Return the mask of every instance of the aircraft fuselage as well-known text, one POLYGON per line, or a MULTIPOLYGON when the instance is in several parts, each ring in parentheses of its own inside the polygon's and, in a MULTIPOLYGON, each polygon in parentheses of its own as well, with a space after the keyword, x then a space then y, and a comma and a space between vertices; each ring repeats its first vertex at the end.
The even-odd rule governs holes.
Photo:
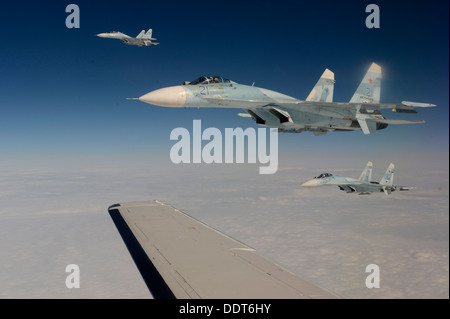
POLYGON ((348 109, 337 110, 322 109, 317 105, 296 99, 287 95, 267 89, 230 82, 192 85, 190 84, 168 87, 156 90, 139 97, 139 100, 149 104, 167 107, 202 108, 246 108, 255 121, 261 125, 280 128, 282 132, 313 129, 320 127, 326 127, 330 130, 351 130, 360 129, 355 120, 355 112, 348 109), (276 106, 280 104, 289 104, 293 106, 286 113, 276 106), (290 116, 301 119, 301 123, 294 123, 290 120, 290 116), (305 109, 311 111, 305 113, 305 109))

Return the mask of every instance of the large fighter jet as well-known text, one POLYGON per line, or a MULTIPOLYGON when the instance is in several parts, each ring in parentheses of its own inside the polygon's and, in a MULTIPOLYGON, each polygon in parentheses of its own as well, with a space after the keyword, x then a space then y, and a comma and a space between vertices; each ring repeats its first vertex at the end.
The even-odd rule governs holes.
POLYGON ((129 45, 137 45, 141 47, 144 46, 154 46, 159 44, 160 43, 151 42, 157 39, 156 38, 152 38, 152 29, 149 29, 146 33, 144 29, 138 34, 136 38, 131 37, 118 31, 114 31, 110 32, 97 34, 97 36, 104 38, 110 38, 119 39, 123 42, 129 45))
POLYGON ((383 177, 379 183, 371 181, 372 172, 373 166, 372 162, 369 161, 358 179, 340 176, 334 176, 329 173, 323 173, 316 177, 302 184, 303 187, 314 187, 328 185, 338 186, 342 191, 346 191, 347 193, 351 193, 355 192, 361 195, 368 194, 375 192, 383 192, 387 195, 396 190, 403 191, 414 189, 415 187, 399 186, 393 185, 394 173, 394 165, 392 162, 389 166, 383 177))
POLYGON ((146 94, 137 99, 150 104, 167 107, 208 107, 243 108, 247 113, 239 113, 238 116, 251 118, 261 125, 278 128, 278 132, 286 132, 299 133, 305 131, 310 131, 317 135, 325 134, 330 131, 347 131, 362 130, 364 134, 369 134, 393 124, 424 123, 420 120, 386 119, 380 111, 384 108, 390 108, 393 112, 404 113, 417 113, 414 107, 430 107, 436 105, 425 103, 417 103, 404 101, 398 104, 380 104, 380 87, 382 74, 381 67, 373 62, 349 103, 333 103, 334 73, 326 69, 309 95, 304 101, 270 90, 236 83, 220 76, 203 76, 191 82, 185 82, 180 86, 175 86, 159 89, 146 94))

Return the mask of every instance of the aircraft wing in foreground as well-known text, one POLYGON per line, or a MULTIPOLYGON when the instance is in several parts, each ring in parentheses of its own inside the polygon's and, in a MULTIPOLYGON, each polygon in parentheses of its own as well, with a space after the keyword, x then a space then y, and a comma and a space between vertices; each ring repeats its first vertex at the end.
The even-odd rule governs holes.
POLYGON ((261 256, 252 248, 223 234, 180 211, 160 201, 115 204, 109 207, 109 213, 149 289, 154 297, 163 299, 176 298, 243 299, 319 298, 323 299, 337 298, 337 296, 298 276, 261 256))
POLYGON ((346 191, 348 193, 359 193, 360 195, 369 194, 375 192, 383 192, 387 195, 396 190, 403 191, 414 189, 416 187, 398 186, 393 184, 394 176, 394 165, 392 162, 389 166, 380 182, 371 181, 373 164, 369 161, 358 179, 341 176, 335 176, 329 173, 323 173, 316 177, 302 184, 303 187, 315 187, 327 185, 338 186, 342 191, 346 191))
POLYGON ((434 104, 403 101, 396 104, 386 104, 380 103, 380 99, 382 71, 379 65, 372 63, 369 69, 352 97, 348 103, 339 103, 333 102, 334 83, 334 73, 328 69, 325 70, 309 95, 304 101, 273 91, 253 86, 239 84, 223 77, 214 75, 203 76, 191 82, 185 82, 180 86, 175 86, 159 89, 148 93, 136 99, 150 104, 167 107, 182 107, 243 108, 246 113, 239 113, 238 116, 252 118, 259 125, 278 128, 278 132, 286 132, 299 133, 305 131, 312 131, 316 136, 332 131, 349 131, 362 130, 364 134, 369 134, 393 124, 406 124, 423 123, 423 120, 395 119, 385 119, 380 110, 388 108, 397 113, 417 113, 416 108, 432 107, 434 104))

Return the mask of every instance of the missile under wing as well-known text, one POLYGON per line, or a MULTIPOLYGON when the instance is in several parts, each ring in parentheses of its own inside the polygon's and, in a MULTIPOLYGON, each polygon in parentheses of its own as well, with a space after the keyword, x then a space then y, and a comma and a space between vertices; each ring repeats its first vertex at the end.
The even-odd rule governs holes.
POLYGON ((339 298, 332 293, 302 278, 264 258, 252 248, 227 236, 163 202, 155 201, 116 204, 109 207, 109 213, 150 291, 155 298, 169 299, 173 298, 192 299, 206 298, 211 299, 239 299, 246 298, 251 299, 310 298, 331 299, 339 298))
POLYGON ((349 103, 333 102, 334 82, 334 73, 328 69, 325 70, 309 95, 304 101, 270 90, 253 86, 239 84, 221 76, 215 75, 204 75, 193 81, 188 81, 179 86, 175 86, 159 89, 142 95, 138 100, 155 105, 167 107, 180 107, 243 108, 246 113, 238 113, 239 116, 252 118, 257 124, 269 127, 277 127, 279 132, 287 132, 298 133, 311 130, 316 136, 333 131, 351 131, 360 130, 365 134, 369 134, 393 124, 406 124, 423 123, 423 120, 397 119, 386 119, 380 110, 388 108, 397 113, 417 113, 416 108, 423 108, 436 106, 432 104, 402 101, 401 103, 391 104, 380 103, 381 82, 382 72, 379 65, 373 62, 351 99, 349 103))

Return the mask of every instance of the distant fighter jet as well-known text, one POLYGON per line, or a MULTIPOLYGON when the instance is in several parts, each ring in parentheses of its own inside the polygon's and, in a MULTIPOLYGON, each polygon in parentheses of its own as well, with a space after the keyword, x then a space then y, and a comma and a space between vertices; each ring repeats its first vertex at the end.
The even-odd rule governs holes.
POLYGON ((104 38, 108 38, 119 39, 123 42, 129 45, 137 45, 141 47, 144 46, 154 46, 159 44, 160 43, 151 42, 157 39, 156 38, 152 38, 152 29, 147 30, 149 31, 142 30, 136 38, 133 38, 127 35, 117 31, 115 31, 104 33, 97 34, 97 36, 104 38))
POLYGON ((185 82, 180 86, 175 86, 159 89, 146 94, 136 99, 150 104, 167 107, 206 107, 243 108, 247 113, 239 113, 238 116, 252 118, 258 124, 265 126, 278 128, 278 132, 286 132, 299 133, 305 131, 310 131, 317 135, 325 134, 330 131, 347 131, 362 130, 364 134, 369 134, 393 124, 423 123, 425 121, 417 120, 385 119, 379 111, 383 108, 391 108, 393 112, 404 113, 418 113, 413 107, 430 107, 435 105, 431 104, 410 102, 404 101, 399 104, 380 104, 381 67, 373 62, 368 71, 349 103, 333 103, 334 73, 326 69, 305 101, 300 100, 280 93, 265 89, 236 83, 220 76, 203 76, 191 82, 185 82))
POLYGON ((334 176, 329 173, 323 173, 304 183, 300 186, 307 187, 315 187, 325 185, 331 185, 338 186, 342 191, 346 191, 347 193, 351 193, 355 192, 361 195, 369 194, 375 192, 383 192, 387 195, 396 190, 403 191, 414 189, 416 187, 397 186, 393 185, 394 173, 394 165, 392 162, 389 166, 383 177, 379 183, 371 181, 373 164, 369 161, 358 179, 340 176, 334 176))

